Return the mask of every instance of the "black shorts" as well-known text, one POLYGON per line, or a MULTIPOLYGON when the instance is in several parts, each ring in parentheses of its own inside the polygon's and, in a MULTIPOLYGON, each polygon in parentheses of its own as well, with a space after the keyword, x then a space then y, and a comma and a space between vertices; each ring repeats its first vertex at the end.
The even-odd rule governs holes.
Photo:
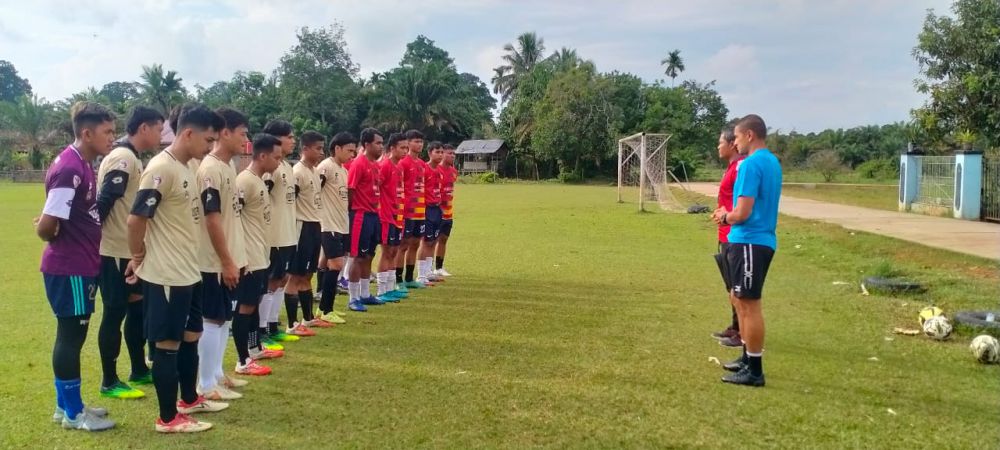
POLYGON ((448 220, 443 220, 440 229, 440 235, 446 236, 450 237, 452 231, 453 225, 453 219, 446 219, 448 220))
POLYGON ((426 208, 426 217, 423 224, 422 235, 424 241, 433 242, 437 239, 441 232, 442 218, 443 213, 439 205, 431 205, 426 208))
POLYGON ((301 276, 315 273, 317 270, 321 245, 321 226, 319 222, 302 222, 299 239, 296 248, 295 253, 288 270, 290 274, 301 276))
POLYGON ((236 300, 238 305, 247 305, 258 306, 264 293, 266 293, 268 278, 268 272, 265 268, 257 271, 245 272, 241 278, 236 290, 236 300))
POLYGON ((381 236, 380 221, 377 213, 352 210, 350 213, 350 220, 351 228, 350 232, 351 242, 351 250, 350 255, 353 257, 374 257, 381 236))
POLYGON ((727 259, 728 258, 727 249, 729 244, 725 242, 719 242, 718 245, 719 252, 713 256, 719 269, 724 284, 725 290, 728 293, 732 291, 730 276, 729 265, 727 259))
POLYGON ((402 231, 394 223, 382 221, 380 222, 381 232, 381 239, 380 241, 383 246, 387 246, 396 247, 401 245, 402 237, 402 231))
POLYGON ((350 247, 350 235, 333 232, 323 232, 321 241, 324 256, 329 260, 343 257, 348 254, 350 247))
POLYGON ((409 219, 404 220, 403 238, 418 238, 422 237, 423 220, 409 219))
POLYGON ((130 260, 123 258, 118 258, 106 256, 102 256, 100 272, 97 282, 101 295, 103 305, 107 308, 122 308, 127 307, 129 297, 135 295, 141 296, 142 292, 141 283, 132 284, 128 284, 125 280, 124 272, 130 260))
POLYGON ((202 290, 200 284, 179 287, 165 286, 142 281, 145 307, 145 329, 147 339, 152 342, 167 341, 182 341, 185 331, 195 332, 199 333, 203 331, 202 304, 202 290))
POLYGON ((219 321, 229 321, 233 319, 233 312, 236 301, 236 291, 225 286, 222 281, 222 273, 210 273, 202 272, 202 310, 204 319, 219 321))
POLYGON ((762 298, 764 284, 775 250, 762 245, 734 243, 729 243, 726 249, 726 264, 728 265, 729 281, 734 296, 740 299, 758 299, 762 298))
POLYGON ((296 247, 294 246, 288 246, 284 247, 271 247, 269 256, 270 260, 270 266, 268 270, 270 279, 277 280, 283 279, 288 271, 289 265, 295 253, 296 247))

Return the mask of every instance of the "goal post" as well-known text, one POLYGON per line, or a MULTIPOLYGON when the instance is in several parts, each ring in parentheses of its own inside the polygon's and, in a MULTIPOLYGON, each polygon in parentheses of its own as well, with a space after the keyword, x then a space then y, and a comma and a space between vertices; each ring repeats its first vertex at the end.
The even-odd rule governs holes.
POLYGON ((667 167, 669 156, 668 144, 671 134, 641 132, 618 140, 618 183, 617 188, 618 202, 623 202, 627 187, 638 187, 639 196, 638 200, 640 211, 646 211, 646 201, 655 201, 666 211, 679 211, 685 208, 672 192, 673 178, 667 167))

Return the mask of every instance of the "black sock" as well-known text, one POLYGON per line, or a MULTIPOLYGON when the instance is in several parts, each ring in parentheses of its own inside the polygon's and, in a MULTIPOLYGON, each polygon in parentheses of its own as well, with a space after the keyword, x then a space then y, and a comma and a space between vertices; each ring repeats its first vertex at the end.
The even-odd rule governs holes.
POLYGON ((252 320, 253 316, 250 314, 237 313, 233 321, 232 332, 233 330, 233 338, 236 348, 240 364, 244 365, 249 357, 249 334, 252 327, 252 320))
POLYGON ((158 402, 160 419, 164 422, 169 422, 173 420, 177 413, 176 405, 178 389, 178 350, 154 349, 152 354, 153 364, 152 368, 153 382, 158 402))
POLYGON ((444 262, 444 256, 438 256, 436 257, 435 258, 435 268, 439 270, 443 268, 444 262))
POLYGON ((128 349, 132 376, 141 376, 146 375, 149 371, 146 362, 144 347, 145 338, 144 335, 144 306, 142 301, 128 303, 128 309, 124 325, 124 340, 128 349))
POLYGON ((328 269, 322 268, 318 269, 316 277, 316 291, 323 291, 323 281, 327 274, 328 269))
POLYGON ((339 275, 339 270, 330 270, 325 276, 323 280, 323 284, 321 288, 320 310, 325 314, 327 314, 333 311, 339 275))
POLYGON ((267 330, 259 327, 260 319, 260 313, 259 308, 255 308, 251 321, 250 347, 262 350, 262 340, 267 330))
POLYGON ((102 387, 110 387, 119 381, 116 368, 117 362, 117 358, 119 357, 122 338, 121 327, 128 311, 126 307, 112 307, 104 306, 103 314, 98 333, 98 344, 101 361, 102 371, 102 387))
POLYGON ((739 330, 739 326, 738 317, 734 307, 730 307, 732 308, 732 322, 730 327, 734 330, 738 332, 739 330))
POLYGON ((397 283, 401 283, 405 280, 403 278, 404 268, 400 267, 396 267, 395 270, 396 281, 397 283))
POLYGON ((80 378, 80 358, 81 350, 85 342, 89 324, 89 315, 81 316, 66 317, 57 319, 57 329, 55 342, 52 355, 53 371, 56 378, 62 380, 75 380, 80 378))
POLYGON ((413 282, 414 278, 413 278, 415 266, 414 264, 406 264, 405 269, 405 281, 408 282, 413 282))
POLYGON ((177 353, 177 377, 180 388, 180 398, 186 403, 192 403, 197 400, 198 394, 196 390, 199 360, 198 351, 198 341, 193 342, 182 342, 177 353))
POLYGON ((277 322, 268 322, 268 326, 266 330, 266 333, 270 335, 275 335, 279 333, 279 323, 277 322))
POLYGON ((744 364, 748 364, 749 358, 746 347, 745 343, 742 347, 742 353, 741 357, 744 364))
POLYGON ((303 314, 302 315, 304 321, 310 321, 314 319, 314 312, 313 308, 314 300, 314 295, 312 289, 309 290, 299 291, 299 301, 301 305, 303 314))
POLYGON ((299 307, 298 294, 284 293, 284 299, 289 328, 293 327, 297 321, 297 311, 299 307))
POLYGON ((762 376, 762 356, 748 356, 749 361, 748 362, 750 373, 755 376, 762 376))

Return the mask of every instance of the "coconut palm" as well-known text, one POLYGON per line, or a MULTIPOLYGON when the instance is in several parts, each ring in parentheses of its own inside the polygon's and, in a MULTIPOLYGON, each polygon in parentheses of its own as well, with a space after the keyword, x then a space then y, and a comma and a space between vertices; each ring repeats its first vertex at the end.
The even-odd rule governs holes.
POLYGON ((540 38, 533 32, 520 34, 516 41, 516 45, 509 43, 505 45, 504 49, 507 53, 502 58, 505 64, 495 69, 495 75, 493 79, 494 91, 500 94, 502 101, 506 101, 516 89, 518 81, 524 76, 531 72, 534 67, 543 60, 544 48, 544 40, 540 38))
POLYGON ((176 71, 164 71, 163 66, 159 64, 155 64, 151 66, 143 66, 142 82, 142 88, 144 99, 159 109, 163 114, 168 114, 171 108, 175 105, 183 102, 186 95, 186 91, 181 83, 182 79, 176 75, 178 75, 176 71))
POLYGON ((665 74, 672 79, 672 86, 677 76, 685 70, 683 60, 680 55, 680 50, 676 50, 669 52, 668 56, 660 61, 665 68, 665 74))

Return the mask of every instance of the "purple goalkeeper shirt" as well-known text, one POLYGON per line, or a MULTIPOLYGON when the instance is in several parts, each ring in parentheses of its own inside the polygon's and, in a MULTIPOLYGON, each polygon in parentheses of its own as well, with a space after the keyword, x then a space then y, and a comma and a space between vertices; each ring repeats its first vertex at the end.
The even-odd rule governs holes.
POLYGON ((53 162, 47 171, 45 183, 46 201, 43 213, 60 219, 58 234, 44 249, 41 261, 41 272, 52 275, 72 275, 96 277, 99 271, 100 263, 99 247, 101 236, 101 226, 96 201, 96 187, 95 176, 91 164, 83 159, 78 150, 71 145, 66 148, 53 162))

